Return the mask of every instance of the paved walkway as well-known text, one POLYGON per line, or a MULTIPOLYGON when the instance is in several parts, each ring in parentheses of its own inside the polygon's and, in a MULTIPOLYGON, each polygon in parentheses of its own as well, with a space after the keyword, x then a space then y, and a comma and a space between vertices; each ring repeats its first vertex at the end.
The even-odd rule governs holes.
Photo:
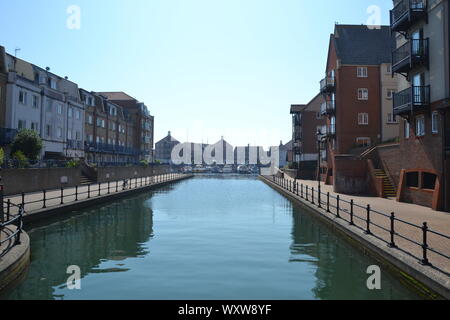
MULTIPOLYGON (((45 207, 49 208, 66 204, 79 200, 84 200, 101 196, 152 185, 163 182, 177 180, 186 175, 173 173, 175 174, 144 177, 142 178, 133 178, 124 183, 124 180, 110 182, 108 187, 108 183, 95 184, 88 186, 65 188, 62 193, 61 190, 55 190, 47 191, 44 197, 44 192, 38 192, 25 194, 24 199, 19 195, 5 197, 4 201, 10 200, 13 203, 18 205, 25 202, 25 215, 44 208, 44 198, 45 196, 45 207)), ((16 207, 11 207, 10 211, 13 215, 18 211, 16 207)), ((6 214, 7 209, 5 204, 4 209, 6 214)))
MULTIPOLYGON (((435 211, 429 208, 412 204, 401 203, 394 200, 375 197, 351 196, 335 193, 332 186, 325 185, 321 182, 321 191, 324 195, 321 196, 322 207, 326 209, 327 198, 326 194, 330 192, 330 211, 335 214, 338 194, 340 198, 340 216, 350 222, 350 200, 354 200, 354 224, 361 228, 366 229, 367 206, 369 203, 371 207, 370 222, 379 226, 371 225, 370 230, 374 235, 390 243, 390 228, 391 224, 390 219, 391 212, 395 212, 395 218, 422 227, 424 222, 427 222, 429 228, 433 231, 446 235, 450 235, 450 213, 435 211), (379 213, 387 215, 386 217, 379 213)), ((422 259, 423 251, 422 247, 420 246, 423 242, 423 233, 422 229, 416 227, 399 221, 395 221, 394 227, 396 235, 394 239, 397 246, 401 249, 412 254, 419 259, 422 259), (418 245, 402 238, 401 235, 418 243, 418 245)), ((429 248, 450 256, 450 239, 428 232, 427 235, 429 248)), ((428 250, 428 259, 435 267, 450 275, 450 261, 449 259, 428 250)), ((299 184, 299 194, 298 198, 301 198, 301 186, 303 183, 303 195, 306 199, 306 188, 308 185, 308 198, 311 202, 311 191, 314 187, 314 202, 318 205, 318 182, 307 180, 296 180, 299 184)), ((285 176, 287 181, 294 182, 292 178, 285 176)), ((272 180, 274 177, 266 177, 272 180)))

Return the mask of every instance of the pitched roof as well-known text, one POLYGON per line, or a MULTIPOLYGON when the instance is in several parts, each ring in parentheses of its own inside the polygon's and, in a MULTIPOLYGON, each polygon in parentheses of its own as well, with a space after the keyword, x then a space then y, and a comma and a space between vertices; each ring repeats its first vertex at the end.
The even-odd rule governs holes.
POLYGON ((100 94, 104 96, 109 100, 119 101, 122 100, 136 100, 136 99, 123 92, 98 92, 98 94, 100 94))
POLYGON ((332 35, 332 41, 334 41, 337 56, 340 60, 342 64, 359 65, 378 65, 391 62, 391 56, 393 40, 391 35, 389 26, 383 26, 379 29, 370 29, 365 25, 336 25, 334 35, 332 35))
POLYGON ((291 105, 290 113, 292 114, 302 112, 305 108, 306 110, 307 105, 291 105))

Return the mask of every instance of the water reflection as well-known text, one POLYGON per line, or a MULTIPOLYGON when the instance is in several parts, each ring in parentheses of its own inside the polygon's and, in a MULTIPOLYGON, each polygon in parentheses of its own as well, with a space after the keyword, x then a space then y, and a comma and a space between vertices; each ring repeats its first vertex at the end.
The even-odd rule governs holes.
MULTIPOLYGON (((126 272, 130 269, 123 268, 121 262, 131 257, 143 257, 149 253, 145 245, 153 236, 153 214, 151 209, 145 205, 149 195, 141 195, 141 196, 113 203, 104 207, 98 207, 62 222, 58 222, 50 226, 36 229, 30 233, 32 248, 32 261, 26 281, 17 288, 9 298, 14 299, 48 299, 61 298, 61 295, 55 295, 55 287, 64 288, 68 277, 65 269, 71 265, 79 265, 83 277, 92 273, 126 272), (116 268, 101 269, 100 265, 108 260, 116 262, 116 268)), ((158 192, 169 192, 171 188, 166 188, 158 192)))

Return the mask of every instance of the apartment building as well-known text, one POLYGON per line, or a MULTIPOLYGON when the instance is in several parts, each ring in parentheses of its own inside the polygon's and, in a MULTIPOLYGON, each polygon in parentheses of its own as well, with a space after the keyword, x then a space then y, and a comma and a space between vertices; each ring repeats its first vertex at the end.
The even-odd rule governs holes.
MULTIPOLYGON (((303 179, 316 179, 318 170, 319 150, 319 143, 322 131, 326 133, 326 126, 325 111, 328 106, 322 94, 318 93, 307 105, 291 105, 291 112, 293 123, 293 150, 294 160, 296 164, 297 171, 297 177, 303 179)), ((323 149, 324 153, 327 150, 323 149)))
POLYGON ((106 97, 98 94, 81 89, 80 94, 86 106, 86 121, 85 125, 86 135, 85 149, 88 162, 119 163, 136 163, 139 159, 139 149, 134 143, 135 125, 129 113, 120 106, 108 101, 106 97))
POLYGON ((101 92, 100 94, 106 97, 111 102, 121 107, 129 113, 135 124, 134 145, 140 149, 140 159, 146 160, 153 163, 154 128, 154 118, 150 113, 147 107, 144 103, 140 102, 134 98, 123 92, 101 92))
POLYGON ((171 162, 172 157, 171 156, 173 148, 180 143, 179 141, 172 136, 170 131, 169 131, 167 136, 159 141, 155 144, 155 160, 159 161, 164 164, 170 164, 171 162))
POLYGON ((396 37, 396 45, 392 53, 392 71, 400 75, 399 92, 394 94, 394 114, 400 117, 400 145, 386 154, 380 152, 380 156, 385 161, 392 180, 397 186, 397 200, 419 204, 439 210, 450 211, 450 89, 449 65, 450 9, 449 0, 396 0, 391 11, 391 29, 396 37), (390 157, 396 161, 388 161, 390 157))
POLYGON ((323 180, 330 184, 335 184, 334 178, 335 156, 358 154, 363 150, 381 142, 395 138, 395 127, 399 127, 392 111, 392 94, 396 89, 395 80, 391 80, 391 48, 392 40, 389 26, 382 26, 378 29, 371 29, 363 25, 336 25, 334 32, 330 37, 325 77, 320 83, 320 92, 324 99, 323 106, 321 112, 326 118, 326 129, 323 133, 326 146, 326 161, 322 161, 323 180))

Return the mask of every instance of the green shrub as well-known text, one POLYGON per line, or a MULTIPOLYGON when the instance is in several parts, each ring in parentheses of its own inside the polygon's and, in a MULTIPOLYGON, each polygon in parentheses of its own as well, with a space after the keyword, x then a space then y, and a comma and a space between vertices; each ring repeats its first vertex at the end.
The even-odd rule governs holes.
POLYGON ((11 145, 11 154, 13 155, 20 151, 27 159, 34 160, 38 159, 43 146, 42 140, 36 131, 28 129, 23 129, 18 132, 11 145))
POLYGON ((22 151, 17 151, 12 155, 13 161, 14 159, 17 163, 17 167, 20 168, 27 168, 29 165, 29 161, 28 159, 22 151))
POLYGON ((80 164, 80 161, 78 160, 71 160, 67 162, 66 167, 69 168, 78 168, 80 164))
POLYGON ((141 166, 146 167, 150 166, 149 165, 149 162, 146 160, 141 160, 140 162, 141 166))
POLYGON ((4 151, 1 147, 0 149, 0 166, 3 165, 4 161, 4 151))

